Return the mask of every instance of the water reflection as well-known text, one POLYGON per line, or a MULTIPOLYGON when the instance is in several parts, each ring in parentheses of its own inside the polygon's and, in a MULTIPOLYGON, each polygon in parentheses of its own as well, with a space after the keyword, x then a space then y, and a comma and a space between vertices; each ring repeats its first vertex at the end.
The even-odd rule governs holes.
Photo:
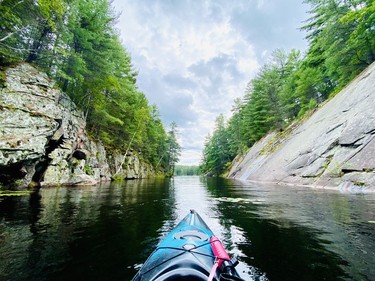
POLYGON ((246 230, 244 242, 236 244, 242 253, 252 253, 250 258, 245 256, 243 260, 262 269, 271 280, 375 280, 375 273, 371 264, 375 261, 375 228, 369 222, 371 217, 375 217, 375 197, 371 195, 350 195, 327 191, 275 186, 260 187, 239 182, 220 180, 216 180, 208 183, 209 189, 218 200, 218 207, 223 217, 222 225, 230 218, 229 224, 246 230), (225 192, 214 187, 221 185, 227 187, 225 192), (217 197, 223 194, 226 197, 217 197))
POLYGON ((0 280, 130 280, 137 270, 160 240, 192 209, 197 210, 211 228, 223 241, 230 254, 238 256, 241 261, 239 271, 247 280, 260 279, 263 273, 272 281, 277 280, 375 280, 375 273, 372 265, 375 260, 375 225, 368 222, 375 220, 375 197, 371 195, 350 195, 318 190, 269 186, 265 187, 218 179, 206 179, 195 177, 178 177, 173 179, 140 180, 78 188, 45 188, 29 196, 0 198, 0 280))

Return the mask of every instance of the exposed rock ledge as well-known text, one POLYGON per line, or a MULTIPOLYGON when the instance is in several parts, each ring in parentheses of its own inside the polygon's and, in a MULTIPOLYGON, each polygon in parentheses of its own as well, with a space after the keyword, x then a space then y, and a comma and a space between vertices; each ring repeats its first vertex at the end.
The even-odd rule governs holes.
POLYGON ((109 180, 117 172, 117 176, 125 178, 143 178, 151 175, 155 172, 151 166, 143 161, 136 152, 130 152, 126 157, 125 164, 118 168, 123 162, 124 155, 120 152, 109 155, 102 144, 98 141, 88 140, 85 129, 86 125, 82 113, 75 106, 66 94, 62 93, 47 76, 28 64, 21 64, 5 71, 5 81, 0 81, 0 184, 8 185, 26 186, 30 184, 43 185, 68 185, 95 184, 101 181, 109 180))
POLYGON ((237 157, 230 168, 229 173, 230 178, 267 183, 290 184, 339 189, 347 191, 360 191, 375 192, 375 63, 373 63, 336 96, 319 109, 307 120, 301 124, 293 124, 285 132, 269 134, 252 147, 244 157, 237 157))

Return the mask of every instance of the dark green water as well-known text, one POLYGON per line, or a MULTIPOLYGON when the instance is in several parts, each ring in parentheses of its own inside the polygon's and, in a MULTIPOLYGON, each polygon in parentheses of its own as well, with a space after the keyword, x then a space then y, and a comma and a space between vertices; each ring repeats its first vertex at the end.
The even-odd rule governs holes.
POLYGON ((106 184, 94 187, 66 188, 42 188, 39 193, 21 197, 0 197, 0 280, 131 280, 139 267, 164 235, 170 231, 192 208, 197 210, 217 236, 221 238, 230 255, 237 255, 241 262, 237 269, 246 280, 258 279, 263 274, 270 280, 375 280, 375 194, 358 195, 301 188, 277 187, 263 187, 231 181, 193 177, 178 177, 171 180, 155 180, 129 181, 122 184, 106 184))

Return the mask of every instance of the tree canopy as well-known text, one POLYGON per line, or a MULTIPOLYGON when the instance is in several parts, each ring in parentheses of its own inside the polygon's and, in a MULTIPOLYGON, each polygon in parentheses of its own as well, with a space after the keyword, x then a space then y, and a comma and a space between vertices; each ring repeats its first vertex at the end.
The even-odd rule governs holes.
POLYGON ((60 88, 70 96, 75 103, 85 114, 88 129, 91 136, 101 139, 106 146, 115 149, 124 150, 130 147, 141 152, 147 160, 160 170, 170 172, 171 165, 177 162, 178 154, 175 149, 175 139, 171 141, 172 136, 166 132, 162 124, 157 108, 149 105, 145 95, 138 89, 136 84, 137 72, 133 69, 131 58, 122 45, 114 27, 118 15, 111 9, 110 0, 2 0, 0 7, 0 65, 6 65, 24 61, 36 65, 47 73, 55 80, 60 88))
POLYGON ((311 6, 310 13, 311 17, 301 29, 307 31, 307 39, 310 45, 306 54, 303 58, 298 50, 293 50, 288 53, 282 50, 276 50, 254 78, 250 81, 242 99, 237 99, 233 106, 231 118, 227 122, 219 115, 213 134, 206 139, 201 166, 202 173, 217 175, 222 174, 235 156, 243 153, 257 141, 271 130, 281 130, 296 118, 303 116, 305 112, 311 110, 337 92, 375 60, 375 0, 351 0, 347 1, 337 0, 305 0, 311 6))

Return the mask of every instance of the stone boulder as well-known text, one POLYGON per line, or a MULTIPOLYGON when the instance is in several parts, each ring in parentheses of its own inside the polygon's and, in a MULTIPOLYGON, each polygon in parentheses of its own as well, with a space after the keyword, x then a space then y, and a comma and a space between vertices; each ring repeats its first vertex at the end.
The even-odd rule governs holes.
POLYGON ((121 153, 120 151, 117 151, 108 156, 109 169, 110 169, 112 175, 116 178, 130 179, 145 178, 151 175, 155 175, 155 171, 152 165, 148 164, 141 160, 142 159, 138 152, 133 151, 128 151, 126 155, 121 153))

